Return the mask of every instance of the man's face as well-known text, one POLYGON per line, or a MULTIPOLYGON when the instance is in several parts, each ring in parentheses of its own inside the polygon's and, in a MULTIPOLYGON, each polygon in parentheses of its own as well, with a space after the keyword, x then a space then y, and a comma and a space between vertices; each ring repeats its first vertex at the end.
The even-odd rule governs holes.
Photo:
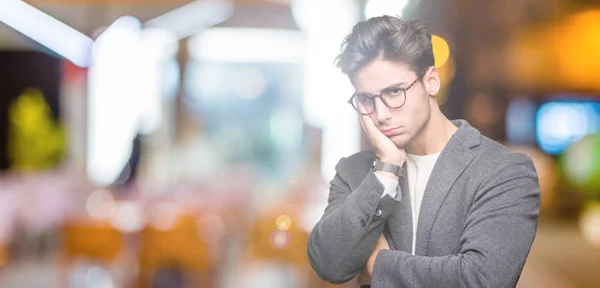
MULTIPOLYGON (((399 148, 406 148, 414 137, 419 134, 428 122, 430 115, 430 102, 432 97, 430 97, 423 82, 417 81, 410 89, 406 91, 406 99, 403 105, 399 108, 393 109, 386 106, 380 98, 375 98, 375 111, 369 115, 379 130, 383 132, 399 148)), ((386 60, 376 59, 361 69, 355 76, 353 80, 356 93, 368 93, 372 95, 379 95, 382 90, 399 88, 405 89, 418 78, 417 74, 404 63, 386 60)), ((426 73, 425 78, 427 79, 431 73, 431 69, 426 73)), ((396 93, 398 90, 391 90, 396 93)))

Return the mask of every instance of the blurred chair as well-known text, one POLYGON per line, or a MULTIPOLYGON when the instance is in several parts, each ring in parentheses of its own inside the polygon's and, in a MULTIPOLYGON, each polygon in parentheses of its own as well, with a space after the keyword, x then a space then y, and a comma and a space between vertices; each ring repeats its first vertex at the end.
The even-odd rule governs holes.
POLYGON ((174 281, 179 282, 178 272, 181 271, 185 287, 213 287, 215 279, 215 266, 207 244, 200 237, 202 232, 194 215, 185 214, 178 216, 173 226, 162 230, 150 225, 145 227, 140 236, 139 269, 138 287, 153 287, 157 285, 161 287, 173 287, 180 284, 165 284, 161 286, 155 279, 161 275, 166 275, 174 281), (170 271, 176 273, 163 274, 170 271))
POLYGON ((62 228, 62 251, 60 259, 60 264, 61 276, 60 274, 61 287, 68 287, 67 277, 75 261, 80 260, 88 260, 100 263, 109 266, 115 262, 125 246, 125 237, 122 233, 105 222, 93 222, 68 222, 62 228))

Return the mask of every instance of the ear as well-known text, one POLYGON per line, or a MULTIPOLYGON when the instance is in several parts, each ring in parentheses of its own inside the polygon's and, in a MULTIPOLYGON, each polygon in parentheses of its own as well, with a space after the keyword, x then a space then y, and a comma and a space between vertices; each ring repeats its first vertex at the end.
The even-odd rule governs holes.
POLYGON ((435 96, 439 92, 441 84, 441 82, 437 69, 433 66, 431 66, 427 71, 425 74, 423 79, 424 87, 429 95, 431 96, 435 96))

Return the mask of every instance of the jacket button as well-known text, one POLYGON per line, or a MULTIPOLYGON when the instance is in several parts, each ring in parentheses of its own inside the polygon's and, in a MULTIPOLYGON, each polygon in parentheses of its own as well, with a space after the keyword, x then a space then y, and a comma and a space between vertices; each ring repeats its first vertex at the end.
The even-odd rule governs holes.
POLYGON ((366 223, 365 219, 361 219, 360 223, 361 227, 366 227, 366 223))
POLYGON ((382 215, 382 211, 383 210, 379 209, 375 212, 375 216, 376 216, 378 217, 382 215))

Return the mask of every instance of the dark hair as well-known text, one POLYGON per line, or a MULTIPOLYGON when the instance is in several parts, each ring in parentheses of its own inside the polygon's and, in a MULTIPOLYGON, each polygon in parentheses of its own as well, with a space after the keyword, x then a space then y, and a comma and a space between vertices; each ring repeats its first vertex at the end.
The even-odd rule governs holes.
POLYGON ((365 66, 377 58, 388 60, 403 62, 409 65, 417 74, 421 80, 427 70, 434 65, 434 57, 432 49, 431 35, 427 30, 423 22, 412 20, 407 20, 392 16, 381 16, 362 21, 355 25, 352 31, 344 40, 341 46, 341 54, 336 58, 335 63, 338 68, 352 80, 356 73, 365 66))

